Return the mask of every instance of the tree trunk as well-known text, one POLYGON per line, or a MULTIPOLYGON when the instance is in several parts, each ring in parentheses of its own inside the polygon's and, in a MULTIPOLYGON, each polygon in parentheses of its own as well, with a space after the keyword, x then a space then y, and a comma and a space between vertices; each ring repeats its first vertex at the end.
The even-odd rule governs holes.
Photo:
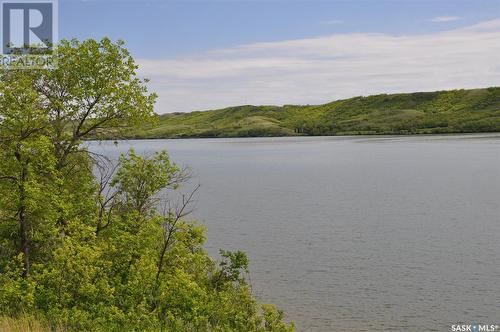
MULTIPOLYGON (((23 271, 22 276, 25 277, 29 275, 30 267, 30 261, 29 257, 30 253, 29 243, 28 228, 25 212, 25 206, 21 205, 19 212, 20 231, 21 235, 21 251, 23 254, 23 271)), ((22 201, 21 204, 25 204, 22 201)))
POLYGON ((23 255, 23 270, 22 277, 28 277, 30 270, 30 242, 28 232, 28 222, 26 214, 26 195, 25 184, 27 181, 28 176, 27 165, 23 162, 20 154, 16 152, 16 158, 21 165, 21 172, 18 186, 19 194, 18 221, 19 219, 20 235, 21 239, 20 244, 20 250, 23 255))

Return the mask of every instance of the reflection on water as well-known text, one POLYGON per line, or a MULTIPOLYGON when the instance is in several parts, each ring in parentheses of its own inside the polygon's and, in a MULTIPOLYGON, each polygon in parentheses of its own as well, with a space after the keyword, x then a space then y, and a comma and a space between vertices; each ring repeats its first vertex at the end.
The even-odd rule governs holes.
POLYGON ((245 250, 251 259, 251 278, 254 292, 261 301, 278 304, 297 323, 299 331, 386 331, 449 330, 452 323, 473 321, 498 324, 500 317, 500 134, 485 135, 433 136, 264 138, 125 141, 117 147, 110 143, 91 143, 90 148, 113 157, 133 146, 139 153, 167 149, 176 163, 190 165, 202 186, 195 216, 209 227, 207 249, 215 256, 220 248, 245 250))

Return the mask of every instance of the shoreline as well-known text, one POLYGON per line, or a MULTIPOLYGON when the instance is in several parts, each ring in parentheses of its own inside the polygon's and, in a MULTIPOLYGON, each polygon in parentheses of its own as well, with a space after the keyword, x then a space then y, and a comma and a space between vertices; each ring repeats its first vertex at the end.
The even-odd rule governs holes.
POLYGON ((369 134, 365 133, 361 134, 321 135, 291 135, 269 136, 227 136, 205 137, 198 137, 194 136, 184 137, 131 137, 119 138, 89 139, 84 141, 134 141, 151 140, 193 140, 216 139, 238 139, 277 138, 328 138, 341 137, 343 138, 350 137, 354 138, 359 137, 427 137, 471 135, 493 135, 497 134, 500 135, 500 131, 485 131, 483 132, 461 132, 439 133, 417 133, 407 134, 395 133, 369 134))

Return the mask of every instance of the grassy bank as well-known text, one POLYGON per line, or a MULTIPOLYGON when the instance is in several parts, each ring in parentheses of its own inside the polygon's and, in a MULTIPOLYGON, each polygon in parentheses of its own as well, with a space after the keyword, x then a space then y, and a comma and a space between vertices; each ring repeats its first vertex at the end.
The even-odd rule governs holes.
POLYGON ((424 134, 491 132, 500 131, 500 86, 484 89, 460 90, 398 94, 385 94, 341 100, 321 105, 300 106, 296 105, 274 106, 239 106, 216 110, 166 114, 159 116, 159 121, 124 133, 124 138, 185 138, 208 137, 248 137, 271 136, 317 135, 424 134))
POLYGON ((30 316, 23 316, 18 318, 0 317, 0 332, 49 332, 47 331, 56 332, 62 332, 68 330, 61 327, 52 326, 46 322, 40 320, 30 316))

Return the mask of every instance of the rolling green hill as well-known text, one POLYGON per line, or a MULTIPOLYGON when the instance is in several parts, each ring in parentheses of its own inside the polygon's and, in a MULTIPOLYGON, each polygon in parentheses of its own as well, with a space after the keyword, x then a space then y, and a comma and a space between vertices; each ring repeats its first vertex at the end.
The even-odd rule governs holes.
POLYGON ((323 105, 248 106, 240 106, 214 110, 160 115, 158 123, 144 126, 140 129, 125 133, 125 138, 166 138, 199 137, 246 137, 269 136, 384 134, 426 134, 500 131, 500 87, 482 89, 442 91, 401 94, 385 94, 334 101, 323 105))

